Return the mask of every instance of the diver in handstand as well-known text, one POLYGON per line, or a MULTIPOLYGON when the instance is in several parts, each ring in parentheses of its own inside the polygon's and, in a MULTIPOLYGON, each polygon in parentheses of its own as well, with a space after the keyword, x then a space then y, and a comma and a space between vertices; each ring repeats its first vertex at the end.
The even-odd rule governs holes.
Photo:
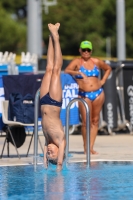
POLYGON ((49 161, 50 162, 54 164, 57 164, 57 171, 60 171, 62 168, 66 143, 65 136, 61 120, 60 119, 60 114, 62 103, 62 90, 60 76, 62 65, 63 62, 61 49, 59 40, 59 36, 58 32, 60 25, 60 23, 56 23, 55 25, 50 23, 48 26, 50 32, 48 48, 47 57, 47 64, 45 73, 42 82, 40 90, 40 102, 41 106, 42 124, 43 132, 45 137, 44 156, 44 165, 47 169, 49 161))

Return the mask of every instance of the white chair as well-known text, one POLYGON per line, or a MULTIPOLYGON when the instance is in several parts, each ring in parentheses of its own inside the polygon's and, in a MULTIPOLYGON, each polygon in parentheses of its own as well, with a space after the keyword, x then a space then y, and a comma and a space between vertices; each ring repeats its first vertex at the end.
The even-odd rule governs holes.
MULTIPOLYGON (((29 151, 33 137, 34 133, 34 123, 32 124, 27 124, 15 121, 12 121, 8 120, 8 109, 9 101, 7 100, 5 100, 1 102, 2 112, 2 118, 4 125, 5 123, 5 128, 6 136, 3 147, 1 155, 1 159, 2 158, 6 142, 7 142, 8 154, 8 158, 9 156, 9 142, 7 138, 8 138, 8 134, 10 134, 11 137, 17 153, 17 154, 20 159, 20 156, 14 140, 11 130, 11 127, 18 126, 29 127, 29 130, 32 126, 32 131, 31 138, 28 149, 26 156, 28 156, 29 151)), ((39 138, 38 136, 39 142, 43 153, 43 149, 39 138)), ((41 126, 41 122, 38 122, 38 125, 41 126)))

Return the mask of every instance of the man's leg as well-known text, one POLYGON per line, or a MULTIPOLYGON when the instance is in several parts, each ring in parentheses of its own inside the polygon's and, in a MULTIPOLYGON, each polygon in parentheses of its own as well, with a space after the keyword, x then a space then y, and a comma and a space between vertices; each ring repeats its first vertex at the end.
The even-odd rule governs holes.
POLYGON ((50 83, 52 74, 52 72, 54 64, 54 49, 53 44, 52 37, 50 34, 49 39, 49 41, 47 53, 47 62, 46 71, 43 78, 41 85, 40 92, 40 98, 41 98, 46 94, 49 92, 50 83))
POLYGON ((62 55, 59 39, 58 28, 59 30, 60 24, 58 23, 54 24, 56 25, 50 24, 48 25, 53 39, 54 53, 54 65, 51 79, 49 91, 50 97, 57 101, 61 101, 62 99, 62 90, 60 76, 61 69, 63 61, 62 59, 62 55))

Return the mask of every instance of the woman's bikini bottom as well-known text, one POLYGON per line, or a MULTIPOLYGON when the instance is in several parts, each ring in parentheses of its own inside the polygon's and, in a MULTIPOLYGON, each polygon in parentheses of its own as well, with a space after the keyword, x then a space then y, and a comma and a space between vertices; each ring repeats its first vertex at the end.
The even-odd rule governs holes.
POLYGON ((104 88, 101 88, 95 91, 89 92, 87 92, 79 91, 78 94, 83 97, 87 97, 89 100, 93 101, 102 93, 103 89, 104 88))

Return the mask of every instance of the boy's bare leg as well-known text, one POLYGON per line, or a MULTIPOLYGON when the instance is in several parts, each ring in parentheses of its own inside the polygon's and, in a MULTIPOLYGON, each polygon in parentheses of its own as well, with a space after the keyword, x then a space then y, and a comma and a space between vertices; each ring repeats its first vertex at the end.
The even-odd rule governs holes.
MULTIPOLYGON (((59 37, 58 30, 61 24, 57 23, 55 25, 49 24, 49 29, 53 38, 54 48, 54 65, 51 80, 49 92, 52 99, 53 98, 54 100, 61 101, 62 99, 62 90, 60 78, 60 74, 63 60, 62 59, 62 54, 59 41, 59 37)), ((59 132, 59 137, 62 138, 62 140, 60 140, 58 153, 57 164, 57 171, 60 171, 62 168, 64 154, 65 144, 65 139, 63 139, 63 138, 64 132, 63 134, 63 129, 60 125, 59 132)))
MULTIPOLYGON (((43 78, 41 85, 40 92, 40 98, 41 98, 46 94, 49 92, 50 81, 51 81, 52 72, 54 64, 54 50, 52 37, 51 34, 49 37, 49 41, 47 53, 47 62, 46 71, 43 78)), ((45 137, 44 155, 44 167, 47 168, 47 164, 48 165, 46 156, 47 150, 47 142, 45 137)), ((44 120, 42 115, 42 128, 44 123, 43 120, 44 120)))
POLYGON ((63 61, 62 58, 62 54, 59 40, 59 36, 58 32, 60 25, 59 23, 54 24, 56 25, 50 24, 48 26, 50 31, 53 39, 54 51, 54 65, 51 79, 49 91, 51 98, 55 99, 53 100, 61 101, 62 99, 62 90, 60 78, 60 74, 63 61))
POLYGON ((46 94, 49 92, 50 83, 52 74, 52 72, 54 64, 54 49, 53 44, 52 37, 50 34, 49 39, 49 41, 47 55, 47 62, 46 71, 43 78, 41 85, 40 92, 40 98, 41 98, 46 94))

